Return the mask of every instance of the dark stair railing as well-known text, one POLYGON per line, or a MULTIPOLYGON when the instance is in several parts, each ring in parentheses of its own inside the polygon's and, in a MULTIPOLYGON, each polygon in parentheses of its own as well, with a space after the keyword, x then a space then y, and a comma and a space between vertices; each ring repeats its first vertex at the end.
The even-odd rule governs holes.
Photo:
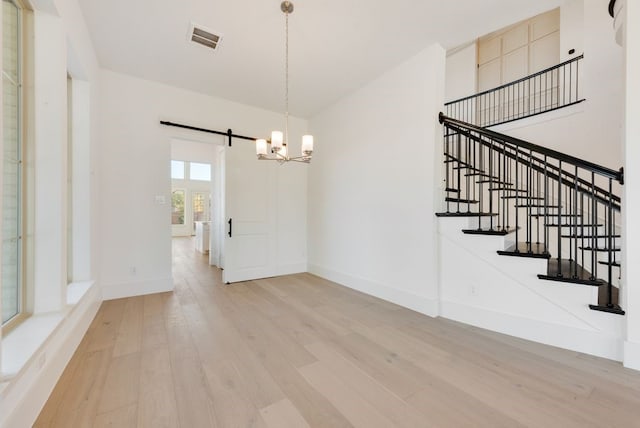
POLYGON ((620 236, 616 230, 616 215, 619 219, 621 199, 613 193, 614 181, 623 185, 623 173, 588 161, 446 116, 440 112, 440 121, 444 127, 444 151, 446 199, 446 211, 438 216, 477 217, 477 227, 464 230, 465 233, 498 235, 515 234, 515 246, 497 252, 502 255, 548 259, 548 273, 538 275, 540 279, 567 282, 600 287, 598 305, 590 305, 591 309, 619 314, 624 314, 618 303, 618 290, 613 270, 621 265, 618 258, 620 236), (599 266, 605 266, 604 280, 600 278, 599 266))
POLYGON ((580 55, 564 62, 520 79, 480 93, 445 103, 445 114, 449 117, 484 127, 496 125, 543 113, 576 104, 585 101, 581 94, 580 79, 580 65, 584 55, 580 55))

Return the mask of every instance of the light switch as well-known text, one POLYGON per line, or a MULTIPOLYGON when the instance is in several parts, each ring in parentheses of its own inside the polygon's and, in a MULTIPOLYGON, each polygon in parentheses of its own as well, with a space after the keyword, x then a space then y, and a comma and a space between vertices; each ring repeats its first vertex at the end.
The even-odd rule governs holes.
POLYGON ((159 205, 163 205, 166 204, 166 199, 164 195, 156 195, 155 198, 155 203, 159 205))

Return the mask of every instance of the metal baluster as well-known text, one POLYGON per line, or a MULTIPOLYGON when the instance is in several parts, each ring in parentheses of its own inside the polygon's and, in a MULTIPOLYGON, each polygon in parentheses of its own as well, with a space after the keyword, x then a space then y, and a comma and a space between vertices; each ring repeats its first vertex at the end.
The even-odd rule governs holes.
POLYGON ((550 204, 548 196, 548 192, 549 188, 548 183, 548 173, 547 154, 544 157, 544 202, 545 207, 544 214, 544 223, 545 227, 544 234, 544 250, 547 254, 549 250, 549 238, 548 234, 550 229, 546 226, 548 223, 548 212, 550 204))
POLYGON ((569 239, 573 239, 574 249, 574 256, 575 260, 574 267, 574 273, 573 277, 576 278, 578 277, 577 273, 578 265, 578 250, 577 227, 577 221, 578 219, 577 214, 578 182, 578 168, 576 165, 574 168, 574 185, 573 208, 573 217, 574 233, 575 237, 569 239))
POLYGON ((608 213, 608 233, 607 231, 608 239, 607 247, 608 259, 608 274, 607 297, 607 307, 612 308, 613 306, 612 287, 613 251, 613 217, 612 184, 612 178, 609 178, 609 182, 608 213))
POLYGON ((519 241, 518 237, 519 233, 519 210, 517 207, 519 204, 519 196, 520 192, 518 191, 519 185, 519 157, 517 147, 514 149, 515 155, 515 196, 516 204, 515 202, 516 207, 515 212, 515 241, 516 243, 515 252, 518 252, 518 245, 517 245, 519 241))
POLYGON ((591 220, 592 224, 591 228, 592 242, 592 249, 595 249, 592 252, 592 264, 591 269, 592 273, 590 279, 594 281, 597 277, 597 253, 595 250, 598 244, 597 229, 597 203, 595 193, 595 174, 593 171, 591 174, 591 198, 592 202, 591 215, 591 220))
MULTIPOLYGON (((489 177, 488 179, 491 185, 494 183, 493 180, 493 140, 491 140, 489 150, 489 177)), ((493 213, 493 191, 491 191, 489 195, 489 213, 493 213)), ((490 215, 490 230, 493 230, 493 217, 494 216, 490 215)))
POLYGON ((557 229, 557 276, 562 278, 561 259, 561 240, 562 242, 561 235, 561 217, 562 195, 562 161, 559 161, 558 178, 558 205, 557 220, 558 224, 557 229))
MULTIPOLYGON (((457 187, 459 191, 458 195, 457 206, 457 213, 460 213, 460 202, 462 186, 461 179, 461 173, 460 162, 458 162, 457 175, 457 182, 458 186, 457 187)), ((461 160, 461 135, 459 132, 457 135, 457 155, 456 159, 461 160)))
POLYGON ((527 170, 526 185, 526 190, 527 200, 525 204, 526 205, 527 219, 527 251, 532 254, 532 215, 531 198, 532 194, 531 191, 532 179, 531 175, 532 171, 532 152, 533 151, 529 150, 529 163, 526 169, 527 170))

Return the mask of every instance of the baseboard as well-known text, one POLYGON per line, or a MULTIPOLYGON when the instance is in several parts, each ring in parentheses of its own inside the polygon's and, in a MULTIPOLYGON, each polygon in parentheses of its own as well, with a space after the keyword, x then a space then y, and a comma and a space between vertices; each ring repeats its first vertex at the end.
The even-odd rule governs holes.
POLYGON ((140 281, 134 281, 123 283, 104 284, 102 287, 102 293, 104 300, 109 300, 158 293, 173 291, 173 279, 170 277, 168 278, 153 279, 140 281))
POLYGON ((493 331, 544 344, 558 347, 622 362, 622 342, 620 338, 600 332, 587 330, 520 317, 447 301, 442 301, 441 306, 441 316, 445 318, 493 331))
POLYGON ((278 276, 285 275, 307 272, 308 269, 306 261, 301 263, 297 263, 282 265, 277 266, 276 272, 278 276))
POLYGON ((94 284, 70 310, 64 319, 42 346, 17 375, 8 384, 0 397, 0 427, 27 427, 33 425, 48 398, 98 311, 101 301, 100 287, 94 284))
POLYGON ((623 363, 625 367, 630 368, 636 370, 640 370, 640 343, 635 342, 625 341, 624 346, 624 356, 623 363))
POLYGON ((339 272, 314 264, 308 264, 309 272, 323 278, 353 289, 410 309, 428 316, 435 317, 439 315, 439 305, 437 300, 421 296, 383 284, 339 272))

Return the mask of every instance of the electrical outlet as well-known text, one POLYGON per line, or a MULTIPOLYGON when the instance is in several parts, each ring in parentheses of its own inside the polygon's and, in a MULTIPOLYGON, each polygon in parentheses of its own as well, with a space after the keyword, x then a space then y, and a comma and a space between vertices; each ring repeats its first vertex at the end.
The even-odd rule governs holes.
POLYGON ((135 266, 131 266, 129 269, 130 274, 133 276, 135 276, 137 273, 137 268, 135 266))
POLYGON ((473 296, 477 296, 477 291, 478 291, 476 286, 475 285, 471 285, 469 289, 470 294, 473 296))

